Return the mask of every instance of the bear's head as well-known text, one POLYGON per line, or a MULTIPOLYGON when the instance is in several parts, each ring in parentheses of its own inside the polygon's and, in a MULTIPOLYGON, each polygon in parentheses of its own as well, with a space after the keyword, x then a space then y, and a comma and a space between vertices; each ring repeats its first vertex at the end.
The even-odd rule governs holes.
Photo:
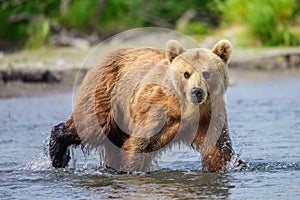
POLYGON ((186 51, 178 41, 174 40, 167 41, 166 50, 166 54, 169 64, 169 70, 173 86, 174 86, 175 90, 189 101, 196 105, 199 105, 206 101, 207 98, 214 95, 223 96, 228 86, 228 80, 227 65, 232 49, 230 41, 222 39, 213 48, 212 50, 201 48, 190 49, 186 51))

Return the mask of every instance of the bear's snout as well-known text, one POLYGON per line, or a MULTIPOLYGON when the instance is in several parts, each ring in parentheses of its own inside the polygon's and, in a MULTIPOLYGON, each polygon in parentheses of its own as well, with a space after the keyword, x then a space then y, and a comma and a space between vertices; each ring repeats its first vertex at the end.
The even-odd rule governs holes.
POLYGON ((193 103, 197 104, 201 102, 203 100, 204 94, 203 90, 199 88, 195 88, 191 89, 191 98, 193 103))

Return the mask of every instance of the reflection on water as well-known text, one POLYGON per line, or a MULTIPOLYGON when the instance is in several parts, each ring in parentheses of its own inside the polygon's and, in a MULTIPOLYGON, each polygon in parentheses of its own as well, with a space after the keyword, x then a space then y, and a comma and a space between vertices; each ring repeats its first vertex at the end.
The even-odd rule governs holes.
POLYGON ((52 169, 47 153, 47 144, 50 128, 59 122, 67 119, 71 112, 71 94, 30 98, 22 98, 0 99, 1 116, 0 121, 0 199, 107 199, 111 198, 120 199, 225 199, 297 199, 300 195, 300 91, 300 80, 294 80, 272 81, 257 83, 244 83, 230 88, 226 97, 228 104, 228 117, 235 147, 243 159, 248 163, 248 167, 243 171, 230 170, 223 173, 205 173, 201 171, 201 166, 199 155, 189 148, 178 148, 164 154, 158 164, 163 167, 149 174, 121 175, 103 168, 99 167, 99 156, 93 152, 87 159, 80 149, 76 149, 69 169, 52 169), (179 159, 172 160, 173 156, 179 159))
POLYGON ((118 198, 127 197, 132 199, 140 197, 148 197, 152 199, 167 198, 173 199, 194 198, 225 198, 229 197, 229 192, 230 188, 234 187, 230 182, 230 174, 221 174, 205 173, 197 171, 193 172, 177 171, 157 171, 159 172, 154 172, 148 175, 137 176, 133 175, 123 175, 118 177, 105 175, 101 176, 86 175, 73 185, 80 188, 84 187, 88 190, 92 191, 98 194, 102 194, 107 198, 111 197, 118 198))

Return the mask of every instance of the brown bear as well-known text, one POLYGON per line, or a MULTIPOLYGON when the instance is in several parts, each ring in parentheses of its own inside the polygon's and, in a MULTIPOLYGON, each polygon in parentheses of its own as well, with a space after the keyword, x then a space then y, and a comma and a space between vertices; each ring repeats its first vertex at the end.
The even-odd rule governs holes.
POLYGON ((75 108, 69 120, 54 127, 51 132, 49 145, 51 162, 54 167, 65 167, 70 159, 68 146, 81 144, 89 148, 96 148, 101 155, 106 166, 123 172, 150 171, 154 159, 164 151, 170 148, 175 144, 186 144, 201 152, 204 170, 214 172, 222 170, 231 159, 233 154, 232 143, 229 135, 224 97, 228 84, 227 64, 232 50, 230 42, 226 40, 221 40, 211 49, 198 48, 185 50, 177 40, 169 40, 166 45, 166 50, 151 48, 126 48, 115 50, 104 57, 99 65, 89 71, 78 91, 75 108))

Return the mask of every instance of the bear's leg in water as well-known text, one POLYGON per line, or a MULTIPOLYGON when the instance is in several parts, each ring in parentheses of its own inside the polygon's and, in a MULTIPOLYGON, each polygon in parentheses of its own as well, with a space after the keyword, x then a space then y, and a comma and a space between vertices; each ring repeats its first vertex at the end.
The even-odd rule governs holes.
POLYGON ((203 157, 203 165, 204 169, 213 172, 219 171, 224 167, 225 167, 227 163, 231 160, 231 158, 234 153, 233 149, 232 148, 232 143, 228 130, 227 125, 225 125, 219 138, 215 146, 210 149, 210 151, 206 152, 201 152, 204 154, 203 157))
POLYGON ((124 144, 122 147, 123 151, 122 156, 122 162, 121 171, 129 173, 136 172, 150 172, 152 161, 154 157, 156 157, 159 151, 154 151, 156 150, 154 146, 156 146, 151 143, 151 138, 142 138, 130 137, 124 144))
MULTIPOLYGON (((228 163, 231 159, 232 157, 235 153, 232 147, 232 141, 230 137, 227 122, 226 122, 223 128, 219 138, 217 141, 216 145, 212 147, 209 151, 202 152, 203 160, 203 169, 211 172, 217 172, 223 169, 228 163)), ((238 159, 235 164, 237 168, 241 170, 245 168, 247 166, 246 165, 242 159, 236 158, 238 159)), ((201 144, 204 145, 206 144, 201 144)))
POLYGON ((52 166, 57 168, 61 168, 66 167, 70 159, 69 151, 68 147, 72 145, 78 145, 82 142, 78 135, 71 132, 67 129, 66 123, 60 123, 52 128, 49 143, 49 150, 50 158, 52 162, 52 166))

